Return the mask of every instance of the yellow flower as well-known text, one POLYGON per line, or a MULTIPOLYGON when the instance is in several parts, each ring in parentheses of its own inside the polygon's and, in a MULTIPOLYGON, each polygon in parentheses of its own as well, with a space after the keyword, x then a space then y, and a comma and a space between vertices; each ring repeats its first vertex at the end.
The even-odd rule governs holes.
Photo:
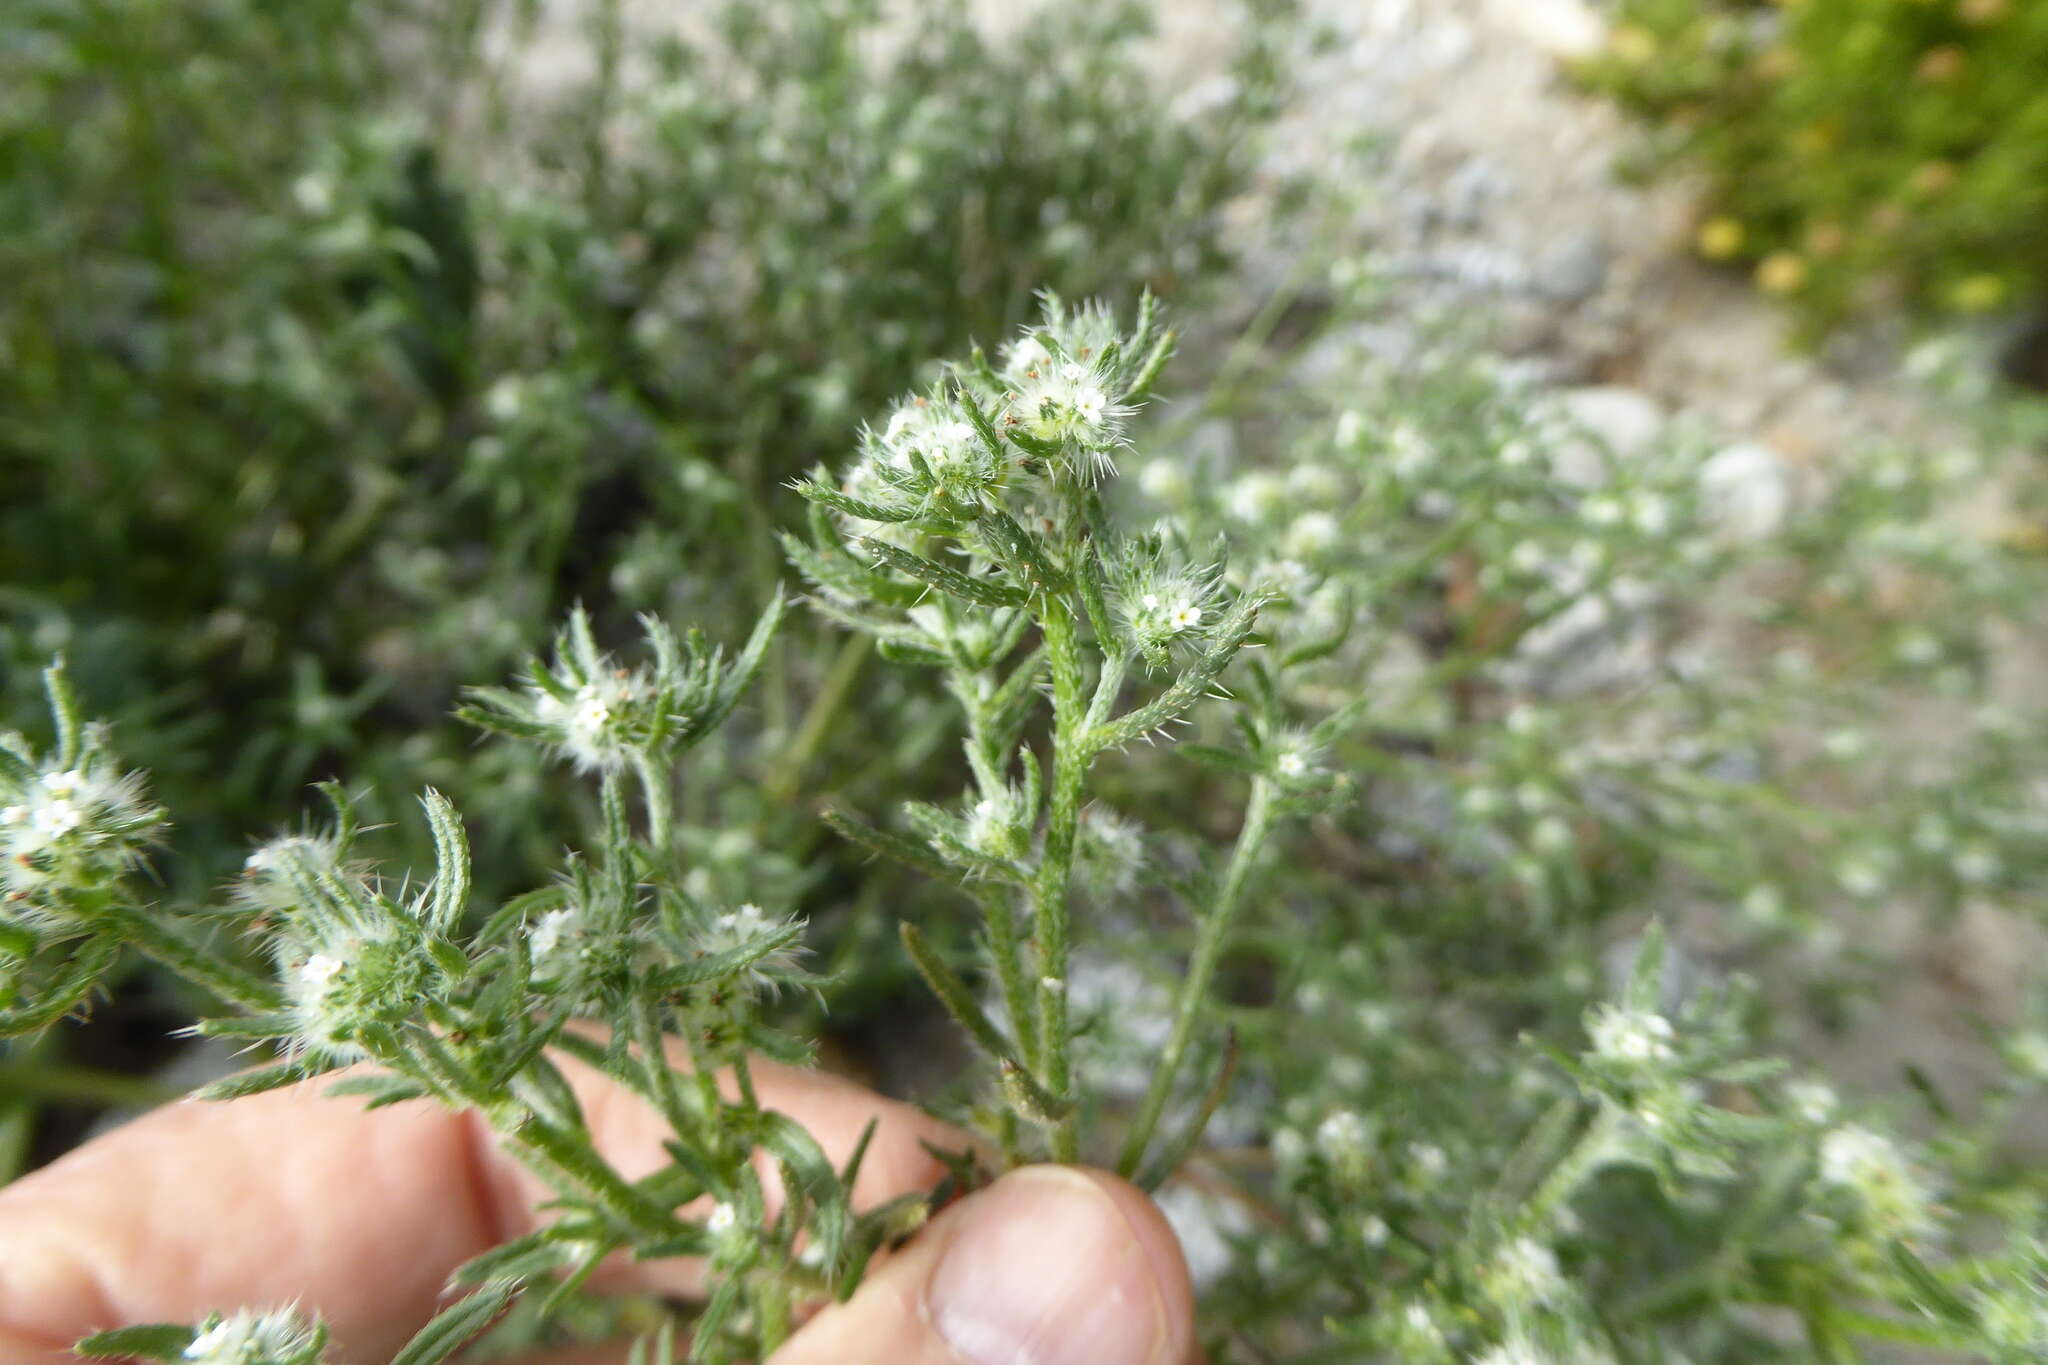
POLYGON ((2005 300, 2006 290, 2004 280, 1993 274, 1979 273, 1956 282, 1948 292, 1951 306, 1963 312, 1985 312, 1997 307, 2005 300))
POLYGON ((1657 55, 1658 43, 1655 34, 1640 25, 1626 24, 1615 28, 1609 36, 1609 48, 1617 58, 1632 64, 1645 64, 1657 55))
POLYGON ((1766 256, 1757 266, 1755 276, 1758 286, 1766 292, 1783 295, 1795 292, 1805 285, 1809 275, 1808 265, 1800 255, 1788 251, 1778 251, 1766 256))
POLYGON ((1725 215, 1712 218, 1701 226, 1696 237, 1696 246, 1701 255, 1711 260, 1727 260, 1736 255, 1743 245, 1746 235, 1742 224, 1734 218, 1725 215))

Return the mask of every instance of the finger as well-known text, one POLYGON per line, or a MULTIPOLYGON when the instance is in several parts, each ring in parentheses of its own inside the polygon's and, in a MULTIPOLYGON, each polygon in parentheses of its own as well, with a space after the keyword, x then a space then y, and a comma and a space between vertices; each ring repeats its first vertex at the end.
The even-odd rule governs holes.
POLYGON ((1136 1188, 1102 1173, 1071 1167, 1043 1166, 1020 1169, 945 1212, 903 1250, 873 1273, 849 1301, 820 1312, 772 1358, 770 1365, 1185 1365, 1193 1359, 1193 1293, 1177 1240, 1158 1209, 1136 1188))
MULTIPOLYGON (((369 1111, 361 1100, 325 1097, 327 1078, 227 1104, 180 1103, 149 1114, 0 1191, 0 1363, 69 1361, 68 1346, 83 1334, 142 1321, 192 1321, 210 1310, 299 1302, 329 1319, 342 1361, 384 1359, 436 1310, 449 1272, 464 1261, 539 1224, 536 1205, 551 1195, 507 1155, 476 1116, 417 1101, 369 1111)), ((940 1171, 919 1140, 946 1143, 952 1131, 915 1110, 822 1074, 756 1062, 754 1075, 761 1102, 809 1128, 836 1161, 844 1158, 871 1117, 880 1121, 854 1195, 865 1206, 933 1183, 940 1171)), ((564 1061, 598 1148, 630 1179, 659 1168, 667 1127, 649 1107, 587 1067, 564 1061)), ((668 1261, 636 1268, 637 1283, 666 1292, 689 1292, 700 1282, 700 1267, 668 1261)))

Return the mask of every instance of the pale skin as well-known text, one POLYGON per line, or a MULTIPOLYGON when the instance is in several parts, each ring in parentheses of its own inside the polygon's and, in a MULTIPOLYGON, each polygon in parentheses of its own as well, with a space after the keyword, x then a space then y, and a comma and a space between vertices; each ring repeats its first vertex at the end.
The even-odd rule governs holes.
MULTIPOLYGON (((420 1101, 369 1111, 359 1099, 327 1097, 321 1080, 224 1104, 175 1103, 124 1126, 0 1191, 0 1365, 56 1365, 79 1336, 121 1325, 199 1320, 208 1310, 299 1304, 329 1321, 341 1363, 379 1365, 437 1309, 448 1273, 465 1260, 537 1225, 547 1193, 474 1118, 420 1101)), ((857 1295, 813 1315, 769 1362, 778 1365, 1193 1365, 1192 1294, 1177 1241, 1154 1205, 1141 1192, 1107 1174, 1070 1167, 1028 1167, 947 1208, 901 1250, 872 1270, 857 1295)), ((936 1183, 941 1168, 921 1143, 958 1144, 958 1135, 921 1112, 820 1073, 756 1063, 761 1104, 794 1117, 842 1160, 872 1117, 879 1122, 854 1195, 863 1208, 936 1183)), ((647 1106, 592 1071, 564 1061, 600 1150, 629 1178, 657 1167, 663 1126, 647 1106)), ((614 1288, 689 1296, 703 1285, 700 1265, 673 1261, 615 1267, 602 1280, 614 1288)), ((602 1347, 550 1359, 547 1365, 598 1365, 622 1358, 622 1347, 602 1347)))

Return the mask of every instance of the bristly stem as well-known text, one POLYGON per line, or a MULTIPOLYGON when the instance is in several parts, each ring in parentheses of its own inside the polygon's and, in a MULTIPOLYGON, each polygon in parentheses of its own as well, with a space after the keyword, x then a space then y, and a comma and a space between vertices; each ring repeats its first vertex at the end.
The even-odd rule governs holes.
POLYGON ((631 757, 643 798, 649 843, 657 854, 665 854, 669 850, 674 823, 672 773, 646 752, 637 750, 631 757))
POLYGON ((1176 1004, 1170 1036, 1137 1115, 1119 1154, 1118 1171, 1127 1177, 1138 1171, 1186 1058, 1204 1002, 1208 1000, 1214 976, 1243 900, 1243 892, 1249 873, 1270 833, 1277 790, 1270 777, 1254 777, 1250 800, 1235 846, 1214 898, 1198 926, 1195 947, 1176 1004))
POLYGON ((1070 951, 1068 889, 1078 829, 1083 781, 1091 756, 1085 718, 1084 681, 1076 618, 1069 604, 1057 597, 1048 598, 1041 621, 1051 678, 1054 734, 1053 770, 1043 851, 1031 891, 1040 975, 1038 994, 1043 1025, 1042 1051, 1046 1082, 1055 1097, 1070 1104, 1053 1129, 1053 1159, 1067 1163, 1078 1158, 1078 1131, 1070 1059, 1070 1025, 1066 990, 1070 951))
POLYGON ((165 967, 214 994, 218 998, 260 1014, 281 1009, 284 1001, 274 988, 254 974, 224 958, 204 952, 168 925, 160 922, 146 910, 115 903, 104 911, 117 925, 126 941, 165 967))

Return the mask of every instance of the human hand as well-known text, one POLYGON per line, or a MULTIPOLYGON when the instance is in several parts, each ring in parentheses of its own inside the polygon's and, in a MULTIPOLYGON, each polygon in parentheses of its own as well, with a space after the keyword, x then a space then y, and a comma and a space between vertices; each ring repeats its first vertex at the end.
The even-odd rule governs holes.
MULTIPOLYGON (((139 1322, 194 1322, 210 1311, 298 1304, 331 1324, 336 1361, 365 1365, 384 1361, 437 1310, 448 1274, 465 1260, 537 1226, 550 1191, 498 1148, 494 1135, 472 1116, 416 1101, 371 1111, 358 1099, 325 1097, 329 1077, 233 1102, 171 1104, 0 1190, 0 1365, 55 1365, 82 1335, 139 1322)), ((1179 1246, 1159 1212, 1139 1190, 1100 1172, 1044 1166, 1015 1171, 945 1210, 903 1248, 873 1269, 852 1299, 819 1311, 772 1358, 773 1365, 1180 1365, 1192 1360, 1192 1295, 1179 1246)), ((935 1184, 941 1168, 920 1142, 957 1143, 958 1135, 922 1113, 826 1075, 758 1062, 754 1074, 763 1105, 797 1119, 840 1162, 871 1118, 879 1123, 853 1195, 862 1208, 935 1184)), ((599 1149, 630 1179, 661 1166, 663 1124, 647 1106, 585 1066, 563 1059, 599 1149)), ((701 1264, 680 1260, 610 1266, 598 1284, 686 1296, 702 1288, 701 1264)), ((554 1358, 554 1365, 621 1359, 614 1348, 554 1358)))

